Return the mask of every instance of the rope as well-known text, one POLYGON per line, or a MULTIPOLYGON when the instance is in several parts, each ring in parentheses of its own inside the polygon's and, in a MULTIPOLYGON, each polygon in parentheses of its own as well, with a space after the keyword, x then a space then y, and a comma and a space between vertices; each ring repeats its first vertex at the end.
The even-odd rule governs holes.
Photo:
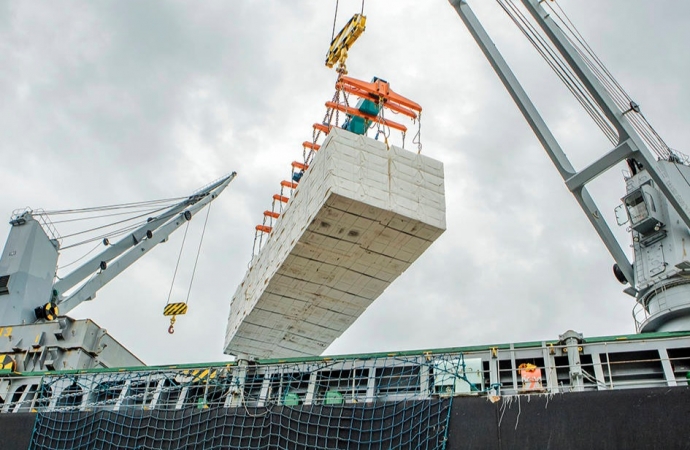
POLYGON ((122 235, 134 230, 138 228, 147 221, 142 221, 134 224, 130 226, 123 228, 91 238, 80 241, 71 245, 61 246, 61 250, 65 250, 96 241, 100 241, 105 238, 109 238, 122 235))
POLYGON ((67 219, 54 221, 51 221, 52 224, 70 223, 75 222, 87 220, 101 219, 107 217, 112 217, 138 213, 144 212, 149 214, 158 211, 154 209, 148 208, 150 209, 140 209, 132 211, 114 213, 83 217, 79 217, 71 219, 67 219))
POLYGON ((187 221, 180 250, 176 264, 171 285, 168 296, 166 304, 170 304, 170 300, 172 293, 177 272, 178 272, 179 264, 181 259, 183 248, 185 243, 190 221, 187 221))
POLYGON ((331 42, 332 42, 335 36, 336 18, 337 20, 338 6, 339 0, 336 0, 335 10, 333 22, 333 26, 332 33, 331 42))
POLYGON ((176 198, 162 199, 149 201, 126 203, 102 206, 73 209, 41 211, 40 215, 48 215, 71 214, 98 211, 103 211, 117 209, 129 208, 164 203, 176 203, 188 197, 178 197, 176 198))
POLYGON ((611 142, 615 144, 618 138, 614 128, 600 109, 588 91, 556 50, 552 48, 548 41, 511 0, 496 0, 499 5, 533 46, 581 105, 611 142))
POLYGON ((57 266, 57 270, 60 270, 70 266, 80 261, 100 247, 101 243, 100 242, 90 250, 83 255, 77 259, 71 262, 61 266, 57 266))
MULTIPOLYGON (((550 15, 557 24, 570 44, 575 50, 595 77, 602 85, 615 104, 626 117, 632 127, 649 148, 661 159, 672 160, 675 154, 656 131, 636 106, 630 96, 594 52, 590 46, 559 4, 555 2, 544 2, 545 7, 550 11, 550 15)), ((602 119, 603 111, 587 91, 587 97, 598 117, 596 118, 587 110, 601 128, 602 122, 606 124, 608 129, 611 125, 606 118, 602 119)), ((614 144, 618 143, 617 133, 611 133, 610 128, 608 131, 601 129, 614 144)), ((505 1, 512 2, 512 0, 496 0, 500 2, 505 1)))
POLYGON ((203 241, 211 208, 211 204, 208 204, 206 217, 204 223, 200 240, 194 265, 193 268, 189 287, 185 303, 189 304, 189 300, 195 275, 203 241))
MULTIPOLYGON (((116 225, 128 222, 140 218, 151 215, 149 211, 148 213, 141 214, 125 219, 108 224, 96 227, 81 231, 66 235, 62 236, 63 239, 76 236, 98 230, 110 227, 116 225)), ((162 207, 151 212, 159 212, 168 208, 166 207, 162 207)))

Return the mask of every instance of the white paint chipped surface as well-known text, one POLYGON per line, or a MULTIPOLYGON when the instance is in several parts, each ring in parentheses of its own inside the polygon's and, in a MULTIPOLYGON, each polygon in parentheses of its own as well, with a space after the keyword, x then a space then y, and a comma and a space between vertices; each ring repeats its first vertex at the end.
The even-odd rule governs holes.
POLYGON ((244 354, 262 358, 319 355, 355 321, 376 298, 422 254, 446 229, 443 166, 441 162, 394 146, 388 151, 383 143, 339 129, 334 129, 321 147, 264 246, 233 297, 226 335, 225 353, 244 354))

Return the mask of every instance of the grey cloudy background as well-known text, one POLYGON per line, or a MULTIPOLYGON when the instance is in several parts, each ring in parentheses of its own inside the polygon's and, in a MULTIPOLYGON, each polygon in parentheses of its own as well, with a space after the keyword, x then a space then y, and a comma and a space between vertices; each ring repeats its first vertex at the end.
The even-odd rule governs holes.
MULTIPOLYGON (((243 276, 252 251, 253 229, 289 171, 289 163, 301 157, 301 142, 311 137, 311 124, 323 118, 325 101, 332 97, 335 73, 321 64, 331 36, 333 1, 132 2, 114 1, 21 2, 0 0, 0 214, 7 218, 16 207, 62 209, 181 196, 234 169, 240 175, 213 206, 187 315, 178 319, 176 334, 170 336, 162 314, 180 246, 180 235, 153 251, 70 315, 94 320, 149 364, 226 360, 222 350, 230 298, 243 276)), ((450 4, 445 1, 366 1, 367 29, 350 53, 350 75, 364 80, 376 75, 389 80, 393 89, 423 105, 423 153, 445 162, 448 230, 329 350, 328 354, 430 348, 557 338, 569 328, 594 336, 635 332, 630 313, 633 303, 611 274, 612 260, 450 4)), ((670 0, 560 1, 574 22, 671 147, 688 153, 690 88, 687 83, 690 4, 670 0)), ((473 1, 473 5, 576 166, 581 167, 610 146, 493 2, 473 1)), ((608 217, 625 190, 618 170, 591 187, 608 217)), ((194 242, 186 247, 173 300, 183 300, 194 260, 194 242)), ((359 0, 340 1, 339 28, 360 6, 359 0)), ((198 239, 201 220, 190 229, 190 240, 198 239)), ((10 226, 3 220, 0 235, 6 236, 10 226)))

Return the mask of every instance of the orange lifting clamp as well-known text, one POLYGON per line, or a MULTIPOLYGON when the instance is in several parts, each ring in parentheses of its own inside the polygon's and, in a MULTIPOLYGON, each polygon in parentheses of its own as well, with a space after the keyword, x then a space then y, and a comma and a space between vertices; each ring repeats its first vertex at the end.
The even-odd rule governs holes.
POLYGON ((315 123, 314 125, 313 123, 313 128, 318 131, 325 132, 323 133, 328 134, 333 127, 334 126, 330 125, 315 123))
POLYGON ((281 181, 281 186, 284 187, 291 189, 296 189, 298 185, 298 183, 284 180, 285 181, 281 181))
POLYGON ((320 145, 308 141, 304 141, 302 145, 303 145, 304 148, 308 148, 312 150, 317 151, 320 149, 320 145))
POLYGON ((272 227, 264 225, 256 225, 255 229, 258 231, 265 233, 269 233, 272 231, 272 227))
POLYGON ((296 170, 301 170, 303 171, 308 169, 308 165, 295 161, 294 160, 291 164, 293 168, 298 169, 296 170))

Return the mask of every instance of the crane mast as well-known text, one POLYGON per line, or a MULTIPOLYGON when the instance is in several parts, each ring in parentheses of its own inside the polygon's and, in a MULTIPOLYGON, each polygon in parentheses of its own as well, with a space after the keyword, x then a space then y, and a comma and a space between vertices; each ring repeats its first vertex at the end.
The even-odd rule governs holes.
MULTIPOLYGON (((668 148, 641 115, 639 106, 626 96, 617 96, 597 69, 598 59, 587 46, 583 49, 576 46, 577 39, 572 39, 554 19, 552 7, 539 0, 519 0, 536 25, 530 31, 541 35, 536 41, 549 46, 545 54, 557 59, 568 71, 564 81, 571 79, 586 96, 579 99, 584 106, 596 110, 594 118, 603 124, 602 129, 614 145, 600 157, 580 170, 576 170, 480 22, 466 0, 449 0, 488 60, 522 113, 558 171, 615 261, 614 274, 621 283, 631 285, 624 291, 637 299, 633 312, 637 332, 671 331, 689 331, 690 325, 690 259, 687 255, 686 243, 690 243, 690 171, 686 157, 668 148), (615 210, 618 225, 629 225, 633 243, 633 262, 629 259, 587 189, 587 184, 621 162, 626 162, 630 172, 626 177, 626 195, 622 198, 623 204, 615 210), (622 98, 630 101, 622 108, 622 98), (588 57, 588 53, 594 57, 594 63, 588 57)), ((516 7, 513 0, 497 0, 508 13, 516 7)), ((529 19, 525 16, 512 16, 516 24, 529 19)), ((604 75, 610 75, 602 65, 604 75)), ((614 81, 615 88, 621 87, 614 81)))

